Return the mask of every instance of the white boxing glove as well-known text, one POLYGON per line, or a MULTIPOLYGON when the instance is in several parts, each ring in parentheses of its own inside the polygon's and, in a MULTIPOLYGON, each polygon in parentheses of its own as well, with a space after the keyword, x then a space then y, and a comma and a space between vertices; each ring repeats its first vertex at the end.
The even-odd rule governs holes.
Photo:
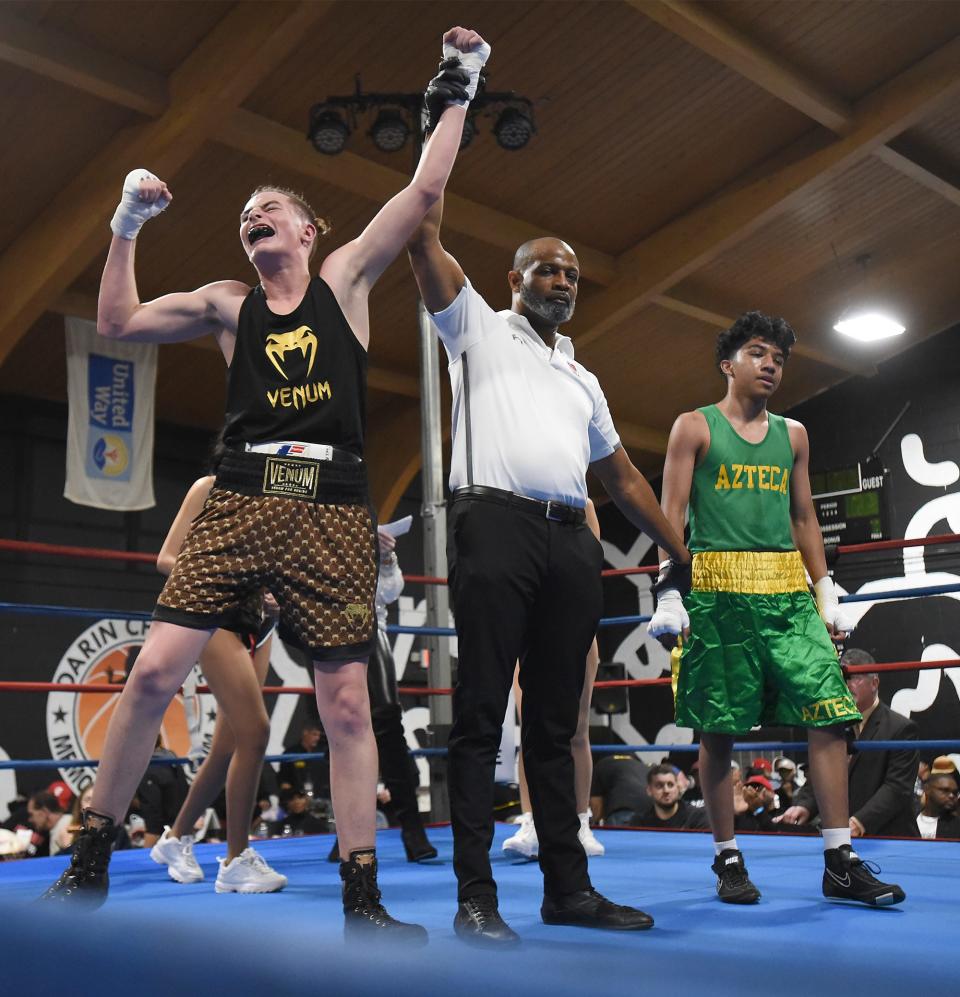
POLYGON ((840 606, 834 582, 829 576, 825 576, 814 583, 814 594, 818 611, 825 624, 841 632, 847 632, 851 629, 840 606))
MULTIPOLYGON (((491 54, 491 46, 484 41, 476 50, 469 52, 462 52, 450 43, 444 42, 443 47, 443 60, 454 59, 459 61, 460 65, 469 75, 470 79, 466 87, 470 101, 475 97, 479 81, 480 72, 491 54)), ((466 106, 469 101, 460 100, 450 102, 460 106, 466 106)))
POLYGON ((168 196, 160 196, 156 201, 148 202, 140 199, 140 181, 153 181, 160 182, 157 177, 145 169, 140 168, 132 171, 125 178, 121 198, 110 224, 111 229, 116 236, 129 240, 134 240, 143 224, 163 211, 171 201, 168 196))
POLYGON ((680 635, 689 627, 689 617, 684 605, 679 591, 675 589, 667 589, 659 594, 656 609, 647 626, 647 631, 650 636, 656 638, 666 635, 680 635))

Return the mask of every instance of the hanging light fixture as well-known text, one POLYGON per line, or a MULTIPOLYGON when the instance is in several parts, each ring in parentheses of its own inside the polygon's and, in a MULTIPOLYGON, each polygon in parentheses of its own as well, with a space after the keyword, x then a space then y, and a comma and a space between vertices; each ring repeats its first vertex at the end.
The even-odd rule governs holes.
MULTIPOLYGON (((848 306, 833 326, 835 331, 862 342, 873 342, 901 335, 905 332, 905 326, 893 317, 868 306, 854 309, 848 306)), ((855 258, 855 262, 860 270, 860 278, 857 296, 863 299, 867 275, 867 270, 872 260, 870 253, 862 253, 855 258)))
POLYGON ((532 116, 527 108, 516 105, 512 105, 505 108, 500 114, 493 128, 493 132, 499 145, 504 149, 510 151, 516 151, 526 146, 536 131, 532 116))
POLYGON ((317 151, 326 155, 335 155, 341 153, 345 147, 350 134, 350 129, 340 113, 325 104, 317 104, 311 110, 308 137, 317 151))
POLYGON ((369 132, 370 137, 377 148, 381 151, 387 153, 398 151, 404 147, 410 134, 410 126, 401 112, 397 109, 385 108, 379 112, 369 132))
POLYGON ((856 315, 846 316, 837 321, 833 327, 837 332, 863 342, 872 342, 900 335, 905 332, 905 327, 895 319, 878 312, 867 312, 856 315))

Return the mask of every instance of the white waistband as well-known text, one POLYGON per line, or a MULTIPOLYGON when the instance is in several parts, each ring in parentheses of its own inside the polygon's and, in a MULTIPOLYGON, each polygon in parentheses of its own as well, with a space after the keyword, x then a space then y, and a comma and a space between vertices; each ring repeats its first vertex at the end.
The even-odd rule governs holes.
POLYGON ((245 452, 263 453, 294 457, 300 457, 323 461, 333 460, 335 448, 330 445, 304 443, 289 441, 256 444, 245 443, 245 452))

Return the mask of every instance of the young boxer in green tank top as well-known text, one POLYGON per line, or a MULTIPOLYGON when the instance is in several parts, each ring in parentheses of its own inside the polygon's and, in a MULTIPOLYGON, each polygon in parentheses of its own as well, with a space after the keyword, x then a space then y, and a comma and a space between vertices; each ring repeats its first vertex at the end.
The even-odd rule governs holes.
POLYGON ((808 478, 809 443, 803 425, 767 412, 767 401, 779 385, 796 335, 785 320, 750 311, 717 337, 716 362, 728 388, 721 402, 680 415, 672 428, 664 470, 662 504, 667 519, 679 531, 689 510, 692 587, 687 596, 660 583, 657 608, 647 630, 667 643, 682 635, 676 693, 676 723, 700 731, 700 775, 713 833, 718 896, 727 903, 756 903, 761 895, 749 878, 735 838, 731 762, 733 738, 760 724, 807 726, 811 774, 823 820, 825 897, 882 906, 901 902, 906 896, 898 886, 878 882, 852 849, 847 793, 846 727, 861 718, 842 676, 833 642, 842 635, 839 603, 828 571, 808 478), (815 602, 809 592, 807 574, 813 582, 815 602))

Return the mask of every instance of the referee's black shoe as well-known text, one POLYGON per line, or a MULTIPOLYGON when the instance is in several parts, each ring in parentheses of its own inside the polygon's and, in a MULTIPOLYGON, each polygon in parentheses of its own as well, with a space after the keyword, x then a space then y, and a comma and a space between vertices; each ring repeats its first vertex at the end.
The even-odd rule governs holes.
POLYGON ((636 931, 650 929, 655 924, 651 916, 638 909, 613 903, 592 888, 557 897, 545 895, 541 909, 542 920, 547 924, 580 926, 617 931, 636 931))
POLYGON ((487 948, 506 948, 518 945, 521 939, 499 915, 497 896, 493 894, 482 894, 460 902, 454 922, 455 933, 463 940, 475 945, 487 948))
POLYGON ((723 902, 733 904, 754 904, 760 899, 761 893, 750 880, 740 851, 735 849, 724 849, 715 859, 711 867, 717 877, 717 895, 723 902))
POLYGON ((858 902, 873 906, 888 906, 905 901, 905 893, 898 885, 882 883, 872 873, 881 871, 878 866, 865 863, 849 845, 842 845, 835 849, 828 849, 824 851, 825 867, 823 881, 823 895, 831 901, 858 902))

